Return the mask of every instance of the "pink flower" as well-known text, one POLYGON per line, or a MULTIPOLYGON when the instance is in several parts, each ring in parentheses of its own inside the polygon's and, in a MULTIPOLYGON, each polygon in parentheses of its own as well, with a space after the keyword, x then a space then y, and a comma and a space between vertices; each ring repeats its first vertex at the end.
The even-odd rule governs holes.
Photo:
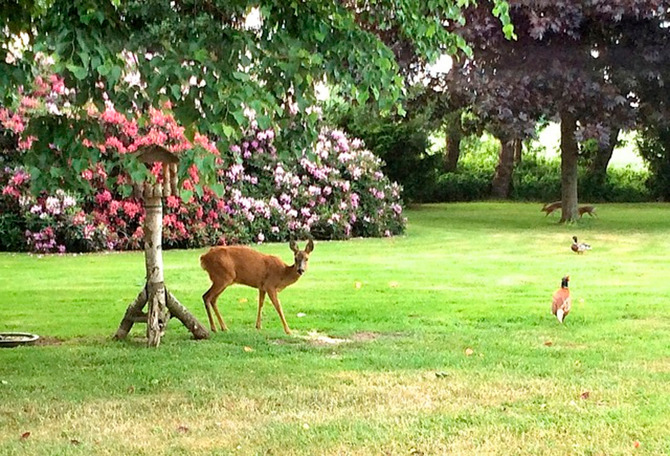
POLYGON ((115 215, 116 215, 118 211, 121 206, 121 204, 120 202, 116 200, 112 200, 109 204, 108 210, 110 214, 115 215))
POLYGON ((18 198, 20 197, 20 193, 15 187, 11 186, 7 186, 3 188, 2 194, 4 195, 8 195, 13 197, 18 198))
POLYGON ((99 205, 103 205, 108 202, 112 200, 112 198, 111 193, 107 190, 105 188, 105 190, 95 195, 96 203, 99 205))
POLYGON ((106 148, 113 148, 117 149, 118 152, 124 154, 127 152, 127 149, 121 141, 117 138, 113 136, 111 136, 106 139, 105 144, 106 148))
POLYGON ((192 180, 194 184, 198 184, 200 179, 199 175, 199 171, 196 165, 194 164, 188 168, 188 173, 192 180))
POLYGON ((65 91, 64 79, 58 76, 59 75, 52 74, 50 77, 51 87, 52 91, 56 93, 57 94, 63 94, 65 91))
POLYGON ((168 196, 166 199, 166 203, 167 207, 174 209, 179 207, 180 203, 179 198, 174 196, 168 196))
POLYGON ((132 219, 133 218, 139 213, 141 212, 141 208, 139 204, 135 202, 131 201, 124 201, 123 200, 122 205, 123 210, 128 217, 132 219))

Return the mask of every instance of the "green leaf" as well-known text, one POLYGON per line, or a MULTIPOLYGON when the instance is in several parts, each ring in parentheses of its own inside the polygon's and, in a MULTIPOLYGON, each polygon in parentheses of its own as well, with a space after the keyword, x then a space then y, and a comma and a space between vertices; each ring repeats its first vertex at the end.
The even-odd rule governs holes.
POLYGON ((193 192, 189 190, 186 190, 182 188, 180 191, 180 196, 182 200, 182 201, 187 202, 193 197, 193 192))
POLYGON ((66 68, 73 74, 76 79, 81 80, 85 79, 87 77, 88 73, 87 69, 83 67, 70 63, 66 65, 66 68))
POLYGON ((96 68, 97 72, 102 76, 104 76, 108 75, 111 69, 111 65, 107 64, 109 63, 104 63, 106 64, 98 65, 96 68))
POLYGON ((209 52, 205 49, 198 49, 198 50, 194 52, 193 57, 195 60, 201 63, 206 63, 210 60, 209 56, 209 52))
POLYGON ((503 32, 506 38, 508 39, 517 40, 517 36, 514 32, 514 28, 513 24, 510 23, 503 26, 503 32))
POLYGON ((256 117, 257 123, 258 121, 258 126, 261 130, 265 130, 270 128, 271 126, 271 118, 265 115, 261 115, 256 117))
POLYGON ((246 82, 250 80, 250 78, 249 74, 237 71, 235 71, 231 74, 234 78, 243 82, 246 82))
POLYGON ((224 190, 224 185, 220 183, 215 183, 210 185, 210 189, 220 198, 223 196, 224 190))
POLYGON ((247 119, 242 110, 237 110, 239 111, 234 111, 232 114, 239 126, 246 126, 247 122, 247 119))
POLYGON ((231 138, 235 133, 235 129, 231 126, 226 124, 223 124, 221 128, 223 135, 227 137, 227 138, 231 138))

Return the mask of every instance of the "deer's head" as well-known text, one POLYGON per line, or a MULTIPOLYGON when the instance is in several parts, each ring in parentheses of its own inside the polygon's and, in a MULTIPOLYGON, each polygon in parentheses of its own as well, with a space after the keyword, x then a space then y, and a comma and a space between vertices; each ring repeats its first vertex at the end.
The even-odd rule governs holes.
POLYGON ((313 251, 314 245, 313 241, 310 239, 307 244, 304 250, 300 250, 296 242, 293 240, 290 241, 290 248, 294 254, 294 262, 297 273, 301 275, 306 271, 310 253, 313 251))

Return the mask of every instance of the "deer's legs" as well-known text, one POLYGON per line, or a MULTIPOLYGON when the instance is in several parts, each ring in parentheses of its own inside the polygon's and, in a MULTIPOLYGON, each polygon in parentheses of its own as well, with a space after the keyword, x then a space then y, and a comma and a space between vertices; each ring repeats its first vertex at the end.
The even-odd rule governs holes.
POLYGON ((220 326, 223 331, 227 331, 228 329, 219 311, 217 303, 217 296, 212 302, 212 306, 220 325, 220 326))
POLYGON ((280 317, 284 330, 286 334, 291 334, 291 331, 286 321, 280 302, 277 295, 277 291, 274 289, 272 289, 267 292, 271 301, 280 317))
POLYGON ((261 318, 262 308, 264 303, 266 291, 259 289, 259 293, 258 310, 256 324, 256 329, 259 330, 261 329, 261 318))
POLYGON ((220 326, 223 331, 227 331, 227 326, 222 318, 217 305, 217 300, 220 294, 224 291, 228 284, 220 285, 213 283, 209 290, 203 295, 203 300, 207 314, 211 329, 213 332, 217 332, 211 311, 213 309, 219 322, 220 326))
POLYGON ((204 306, 206 310, 211 330, 214 332, 218 331, 217 330, 214 323, 211 313, 211 311, 208 297, 214 288, 213 284, 202 297, 203 299, 204 306))

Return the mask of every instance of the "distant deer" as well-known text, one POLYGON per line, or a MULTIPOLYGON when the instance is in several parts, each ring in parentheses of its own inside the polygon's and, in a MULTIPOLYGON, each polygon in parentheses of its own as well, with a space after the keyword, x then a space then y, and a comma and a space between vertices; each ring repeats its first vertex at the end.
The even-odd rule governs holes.
MULTIPOLYGON (((546 212, 546 216, 557 210, 561 210, 562 201, 555 201, 557 202, 547 203, 542 207, 541 211, 546 212)), ((578 208, 579 217, 581 218, 585 213, 592 217, 596 216, 595 207, 591 205, 586 205, 580 206, 578 208)))
POLYGON ((220 294, 229 286, 235 283, 250 286, 259 290, 258 312, 256 323, 256 328, 261 330, 261 313, 265 298, 266 292, 279 315, 286 335, 291 333, 277 295, 282 290, 297 281, 306 270, 309 256, 315 246, 310 238, 304 250, 300 250, 294 240, 290 240, 290 248, 294 254, 294 264, 290 267, 278 257, 261 253, 244 246, 231 246, 213 247, 205 254, 200 257, 201 266, 209 275, 212 285, 203 296, 204 303, 212 331, 217 332, 211 311, 213 309, 219 322, 221 329, 225 331, 227 327, 218 309, 217 300, 220 294))

